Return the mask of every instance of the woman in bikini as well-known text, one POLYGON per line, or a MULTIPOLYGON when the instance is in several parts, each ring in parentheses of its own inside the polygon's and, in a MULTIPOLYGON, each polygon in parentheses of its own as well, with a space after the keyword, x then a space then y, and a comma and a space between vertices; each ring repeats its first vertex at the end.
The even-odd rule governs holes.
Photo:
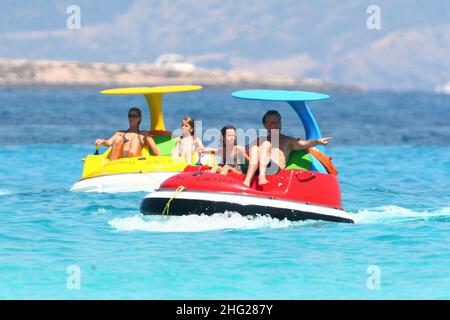
POLYGON ((181 127, 182 135, 176 138, 176 145, 174 150, 172 154, 174 158, 178 158, 183 157, 187 163, 191 163, 193 153, 205 148, 200 138, 195 135, 195 123, 193 118, 187 116, 182 119, 181 127))
POLYGON ((110 138, 106 140, 104 139, 97 139, 95 143, 98 149, 100 145, 109 146, 113 146, 110 155, 110 161, 125 157, 133 157, 140 156, 144 145, 148 144, 154 155, 159 155, 159 150, 153 138, 138 129, 141 122, 142 114, 140 108, 131 108, 128 112, 128 117, 130 126, 128 130, 125 131, 121 130, 117 132, 110 138))
POLYGON ((247 160, 248 163, 249 157, 244 147, 237 145, 236 127, 229 125, 223 127, 221 131, 222 137, 222 148, 218 149, 208 148, 204 148, 199 150, 200 152, 211 153, 216 153, 216 161, 217 165, 212 168, 211 171, 213 173, 219 173, 225 175, 229 173, 229 172, 242 173, 242 167, 247 160))

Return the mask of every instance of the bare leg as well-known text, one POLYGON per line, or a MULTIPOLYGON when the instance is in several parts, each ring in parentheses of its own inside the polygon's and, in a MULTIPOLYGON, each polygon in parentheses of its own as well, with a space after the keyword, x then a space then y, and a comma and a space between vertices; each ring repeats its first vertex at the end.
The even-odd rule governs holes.
POLYGON ((140 156, 141 154, 141 144, 140 137, 138 134, 134 134, 130 140, 130 144, 128 153, 128 157, 133 157, 140 156))
POLYGON ((231 166, 227 165, 226 165, 222 171, 221 174, 226 175, 230 172, 236 173, 238 174, 242 174, 242 172, 231 166))
POLYGON ((220 173, 220 174, 225 175, 227 175, 230 170, 231 167, 229 165, 225 165, 222 169, 220 173))
POLYGON ((112 149, 109 157, 111 161, 121 158, 123 155, 124 141, 123 134, 117 134, 115 138, 114 139, 112 146, 112 149))
POLYGON ((258 148, 257 144, 254 144, 250 146, 249 155, 249 164, 245 179, 244 180, 243 184, 249 187, 252 179, 258 168, 259 156, 258 157, 259 152, 259 148, 258 148))
POLYGON ((259 185, 264 185, 270 182, 266 179, 266 170, 268 165, 270 161, 271 149, 271 143, 268 141, 264 141, 260 147, 259 156, 260 156, 259 163, 259 185))
POLYGON ((213 166, 215 167, 211 168, 210 172, 213 173, 221 173, 222 169, 221 166, 213 166))
POLYGON ((274 169, 278 172, 279 169, 284 169, 286 165, 285 158, 285 157, 282 151, 276 148, 272 148, 271 153, 272 166, 273 165, 274 165, 274 169))

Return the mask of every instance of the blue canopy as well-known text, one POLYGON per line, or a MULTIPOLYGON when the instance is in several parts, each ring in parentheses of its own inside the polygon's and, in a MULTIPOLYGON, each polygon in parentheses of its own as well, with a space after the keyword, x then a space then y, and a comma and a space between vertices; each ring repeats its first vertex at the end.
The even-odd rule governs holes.
POLYGON ((309 101, 320 100, 329 98, 329 95, 319 93, 300 91, 273 90, 272 90, 243 90, 231 93, 233 97, 241 99, 257 100, 272 101, 283 101, 287 102, 296 101, 309 101))
MULTIPOLYGON (((322 137, 319 127, 314 117, 310 111, 306 102, 309 101, 320 100, 329 98, 329 95, 319 93, 299 91, 273 90, 243 90, 231 93, 233 97, 241 99, 269 101, 283 101, 289 103, 299 117, 304 127, 306 139, 316 139, 322 137)), ((323 150, 322 146, 318 146, 319 149, 323 150)))

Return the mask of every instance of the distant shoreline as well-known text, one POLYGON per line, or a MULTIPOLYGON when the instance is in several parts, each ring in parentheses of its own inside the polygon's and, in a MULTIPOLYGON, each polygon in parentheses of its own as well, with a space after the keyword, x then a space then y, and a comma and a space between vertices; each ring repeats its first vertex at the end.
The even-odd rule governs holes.
POLYGON ((320 91, 332 91, 359 92, 363 91, 362 87, 324 82, 320 80, 307 78, 299 79, 287 76, 272 74, 264 74, 246 71, 237 71, 211 70, 200 68, 193 70, 181 70, 168 66, 157 66, 153 64, 141 63, 101 63, 95 62, 91 63, 71 61, 31 60, 19 59, 0 59, 0 87, 26 87, 47 86, 80 87, 156 86, 161 85, 194 84, 209 87, 224 87, 237 88, 248 87, 290 89, 320 91))

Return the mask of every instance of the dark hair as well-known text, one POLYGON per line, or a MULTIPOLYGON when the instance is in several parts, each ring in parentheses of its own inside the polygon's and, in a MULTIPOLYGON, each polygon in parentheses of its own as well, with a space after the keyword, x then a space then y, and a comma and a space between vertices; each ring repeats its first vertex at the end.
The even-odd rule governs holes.
POLYGON ((182 121, 186 121, 192 129, 191 135, 194 136, 195 136, 195 122, 194 118, 190 117, 191 116, 187 116, 183 118, 182 121))
MULTIPOLYGON (((128 114, 130 114, 130 112, 134 111, 138 113, 140 119, 141 118, 142 120, 142 113, 140 109, 136 107, 133 107, 129 109, 128 114)), ((139 126, 141 122, 141 119, 138 124, 139 126)))
POLYGON ((270 110, 266 112, 262 118, 262 123, 265 124, 266 118, 269 116, 273 116, 275 115, 281 118, 281 116, 279 112, 275 110, 270 110))
MULTIPOLYGON (((223 141, 224 146, 225 144, 225 140, 226 132, 228 129, 232 129, 232 130, 236 131, 236 128, 234 126, 230 125, 225 125, 227 126, 224 126, 221 130, 223 141)), ((237 142, 237 138, 234 143, 236 146, 237 142)))

